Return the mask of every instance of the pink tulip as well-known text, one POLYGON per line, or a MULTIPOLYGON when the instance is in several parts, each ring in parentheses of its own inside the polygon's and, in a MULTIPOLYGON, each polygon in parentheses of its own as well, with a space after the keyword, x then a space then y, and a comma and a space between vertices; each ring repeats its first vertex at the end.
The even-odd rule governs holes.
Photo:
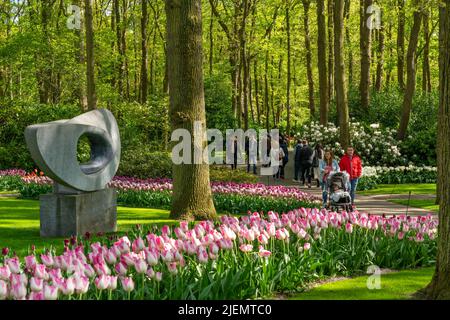
POLYGON ((33 270, 33 269, 37 262, 36 261, 36 257, 33 255, 28 255, 30 256, 26 256, 25 259, 26 268, 29 270, 33 270))
POLYGON ((398 239, 401 240, 404 238, 405 233, 403 232, 399 232, 398 235, 398 239))
POLYGON ((137 238, 137 239, 133 241, 132 248, 133 252, 138 253, 144 249, 145 248, 145 244, 142 238, 137 238))
POLYGON ((11 273, 8 266, 2 266, 4 267, 0 267, 0 280, 9 280, 11 273))
POLYGON ((84 272, 85 276, 89 278, 93 278, 96 274, 96 272, 93 267, 89 264, 85 263, 83 266, 84 268, 84 272))
POLYGON ((45 300, 57 300, 58 298, 58 287, 55 285, 50 285, 46 284, 45 283, 43 293, 44 291, 44 296, 45 300))
POLYGON ((109 275, 111 274, 111 270, 110 269, 106 264, 107 263, 102 263, 98 264, 95 264, 94 266, 95 272, 96 270, 97 275, 109 275))
POLYGON ((144 249, 144 250, 146 257, 147 263, 151 266, 155 266, 158 262, 159 257, 159 253, 157 251, 153 250, 144 249))
POLYGON ((11 285, 11 287, 10 294, 13 299, 18 300, 22 300, 26 298, 27 293, 27 289, 25 285, 19 283, 17 284, 11 285))
POLYGON ((138 274, 142 274, 146 272, 148 267, 146 261, 145 261, 142 259, 138 259, 137 261, 136 259, 134 266, 138 274))
POLYGON ((128 270, 127 269, 127 265, 123 262, 119 262, 119 263, 115 265, 115 270, 117 274, 124 276, 126 275, 128 270))
POLYGON ((13 257, 15 258, 5 259, 5 264, 8 266, 11 273, 17 274, 21 272, 20 263, 19 259, 17 257, 13 257))
POLYGON ((117 281, 118 277, 116 276, 109 276, 109 279, 108 290, 116 290, 117 288, 117 281))
POLYGON ((68 296, 72 295, 75 291, 75 281, 73 277, 71 277, 69 278, 64 280, 59 287, 60 290, 62 294, 68 296))
POLYGON ((160 272, 156 272, 155 279, 158 283, 159 282, 162 280, 162 273, 160 272))
POLYGON ((177 266, 176 262, 172 262, 168 264, 168 269, 171 274, 176 275, 178 272, 177 266))
POLYGON ((260 244, 265 245, 268 243, 268 239, 266 235, 262 234, 261 233, 258 237, 258 240, 260 244))
POLYGON ((210 246, 210 252, 215 255, 219 254, 218 253, 220 248, 219 247, 216 243, 212 243, 210 246))
POLYGON ((42 254, 41 256, 41 260, 43 264, 47 267, 52 267, 54 263, 54 262, 53 258, 51 254, 47 254, 47 255, 42 254))
POLYGON ((22 285, 27 286, 28 282, 28 278, 25 274, 21 273, 23 274, 11 274, 10 278, 10 282, 12 286, 18 285, 22 285))
POLYGON ((74 277, 75 291, 78 294, 86 294, 89 288, 89 280, 88 278, 84 276, 79 276, 77 275, 74 277))
POLYGON ((346 232, 348 233, 352 233, 353 231, 353 227, 351 223, 349 222, 347 222, 346 227, 346 232))
POLYGON ((108 276, 103 274, 103 275, 98 276, 94 281, 95 285, 98 290, 105 290, 108 288, 109 284, 109 278, 108 276))
POLYGON ((246 253, 254 251, 253 250, 253 245, 249 244, 242 244, 240 247, 240 249, 241 251, 246 253))
POLYGON ((117 258, 115 253, 113 249, 108 250, 108 251, 105 256, 105 260, 108 264, 112 265, 116 263, 117 262, 117 258))
POLYGON ((189 230, 188 226, 188 222, 186 221, 180 221, 180 226, 181 230, 185 232, 189 230))
POLYGON ((34 276, 41 279, 47 280, 49 276, 48 275, 45 265, 41 264, 36 264, 33 271, 34 272, 34 276))
POLYGON ((39 292, 43 290, 43 283, 44 283, 42 279, 41 278, 33 277, 30 280, 30 289, 34 292, 39 292))
POLYGON ((258 253, 260 257, 266 258, 271 256, 271 252, 267 250, 265 250, 262 246, 259 248, 259 252, 258 253))
POLYGON ((7 298, 8 294, 8 289, 6 281, 0 280, 0 300, 5 300, 7 298))
POLYGON ((164 235, 168 235, 170 234, 170 230, 169 226, 165 225, 161 228, 161 233, 164 235))
POLYGON ((199 247, 198 253, 197 256, 200 263, 207 263, 208 261, 208 254, 204 248, 203 247, 199 247))
POLYGON ((147 276, 151 279, 153 279, 155 276, 155 271, 150 267, 149 267, 146 273, 147 276))
POLYGON ((124 277, 120 279, 121 281, 122 286, 124 291, 129 292, 133 291, 135 286, 134 283, 133 279, 130 277, 124 277))
POLYGON ((305 251, 309 250, 311 248, 311 244, 308 242, 306 243, 305 243, 303 247, 305 251))
POLYGON ((28 300, 37 301, 45 300, 44 293, 41 291, 37 292, 31 292, 28 297, 28 300))

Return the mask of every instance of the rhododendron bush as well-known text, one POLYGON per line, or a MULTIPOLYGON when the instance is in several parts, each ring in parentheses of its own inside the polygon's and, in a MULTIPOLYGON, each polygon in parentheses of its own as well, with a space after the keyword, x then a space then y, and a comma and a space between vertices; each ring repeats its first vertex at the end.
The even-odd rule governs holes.
POLYGON ((237 299, 266 297, 278 292, 288 292, 303 288, 306 283, 325 276, 340 275, 349 275, 365 272, 367 267, 374 264, 380 267, 393 268, 417 267, 432 264, 436 253, 436 240, 437 221, 430 216, 419 217, 399 216, 395 217, 371 216, 357 212, 340 214, 323 210, 301 208, 281 215, 271 211, 266 214, 254 212, 240 218, 221 215, 220 221, 203 221, 196 224, 183 222, 178 225, 147 229, 137 225, 127 236, 109 235, 103 238, 75 237, 65 240, 64 252, 58 253, 48 250, 38 254, 33 250, 23 259, 16 257, 5 248, 0 259, 0 299, 237 299))

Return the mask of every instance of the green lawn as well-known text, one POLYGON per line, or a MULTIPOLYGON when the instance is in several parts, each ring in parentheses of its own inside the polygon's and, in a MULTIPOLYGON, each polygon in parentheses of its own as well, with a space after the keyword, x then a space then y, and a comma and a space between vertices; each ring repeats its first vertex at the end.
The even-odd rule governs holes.
MULTIPOLYGON (((39 252, 45 247, 47 248, 51 245, 61 249, 63 245, 63 239, 44 239, 40 238, 39 229, 39 202, 32 200, 26 200, 10 198, 0 198, 0 248, 7 247, 16 252, 20 256, 26 255, 30 245, 34 244, 39 252)), ((118 232, 124 232, 130 229, 137 224, 156 224, 160 225, 173 223, 175 221, 169 219, 169 211, 164 210, 118 207, 118 232)))
POLYGON ((423 269, 408 270, 397 272, 389 273, 381 275, 381 288, 370 290, 367 287, 367 282, 369 275, 346 280, 337 281, 319 286, 309 291, 299 294, 292 298, 295 300, 391 300, 410 299, 412 294, 420 289, 424 288, 431 280, 435 268, 421 268, 423 269))
POLYGON ((411 191, 412 194, 416 194, 435 195, 436 193, 436 184, 395 184, 391 185, 379 185, 376 189, 358 192, 363 195, 380 195, 401 194, 407 194, 411 191))
MULTIPOLYGON (((438 212, 439 210, 439 205, 436 205, 434 200, 419 200, 413 199, 409 201, 409 206, 411 207, 415 207, 433 211, 438 212)), ((394 199, 388 201, 406 206, 408 205, 408 200, 406 199, 394 199)))

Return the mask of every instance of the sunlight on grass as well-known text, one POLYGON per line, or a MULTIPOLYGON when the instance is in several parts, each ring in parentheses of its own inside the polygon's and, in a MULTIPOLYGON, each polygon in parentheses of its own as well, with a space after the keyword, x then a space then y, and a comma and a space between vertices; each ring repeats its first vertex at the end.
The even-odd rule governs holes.
MULTIPOLYGON (((8 198, 0 198, 0 248, 7 247, 14 251, 20 256, 26 255, 30 246, 34 244, 38 252, 42 252, 46 248, 52 246, 62 250, 63 244, 63 238, 51 239, 41 239, 39 232, 40 225, 39 218, 39 201, 8 198)), ((174 224, 174 220, 169 219, 169 211, 165 210, 157 209, 118 207, 118 232, 121 233, 128 231, 137 224, 157 225, 174 224)))
POLYGON ((337 281, 332 283, 325 284, 315 288, 307 292, 299 294, 292 298, 294 300, 389 300, 411 299, 411 295, 417 291, 425 287, 431 280, 435 268, 422 268, 424 269, 408 270, 397 272, 389 273, 381 275, 381 289, 368 290, 367 286, 367 282, 369 275, 346 280, 337 281))
MULTIPOLYGON (((409 207, 413 207, 420 208, 437 212, 439 211, 439 205, 436 205, 434 200, 416 200, 414 199, 409 201, 409 207)), ((408 205, 408 200, 406 199, 393 199, 388 201, 398 204, 400 204, 406 206, 408 205)))
POLYGON ((359 192, 362 195, 380 195, 401 194, 407 194, 411 191, 412 194, 417 194, 436 195, 436 184, 394 184, 392 185, 379 185, 376 189, 364 191, 359 192))

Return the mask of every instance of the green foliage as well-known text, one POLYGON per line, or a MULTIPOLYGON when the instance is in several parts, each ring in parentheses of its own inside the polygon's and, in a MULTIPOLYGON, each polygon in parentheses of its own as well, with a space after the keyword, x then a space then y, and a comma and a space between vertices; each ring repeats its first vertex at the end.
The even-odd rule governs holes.
POLYGON ((20 176, 1 176, 0 179, 0 191, 18 191, 21 186, 23 185, 22 180, 20 176))
POLYGON ((141 147, 143 148, 135 148, 127 150, 122 153, 121 161, 117 175, 134 177, 142 179, 151 178, 171 178, 172 174, 172 162, 169 153, 149 150, 149 148, 141 147))
POLYGON ((236 182, 237 183, 256 183, 258 180, 258 176, 254 175, 243 170, 230 170, 229 168, 217 166, 210 166, 210 181, 236 182))
POLYGON ((231 109, 231 87, 229 81, 226 81, 224 77, 220 76, 211 76, 206 78, 204 83, 206 116, 207 120, 207 127, 221 130, 223 132, 227 129, 234 128, 235 126, 234 116, 231 109))

